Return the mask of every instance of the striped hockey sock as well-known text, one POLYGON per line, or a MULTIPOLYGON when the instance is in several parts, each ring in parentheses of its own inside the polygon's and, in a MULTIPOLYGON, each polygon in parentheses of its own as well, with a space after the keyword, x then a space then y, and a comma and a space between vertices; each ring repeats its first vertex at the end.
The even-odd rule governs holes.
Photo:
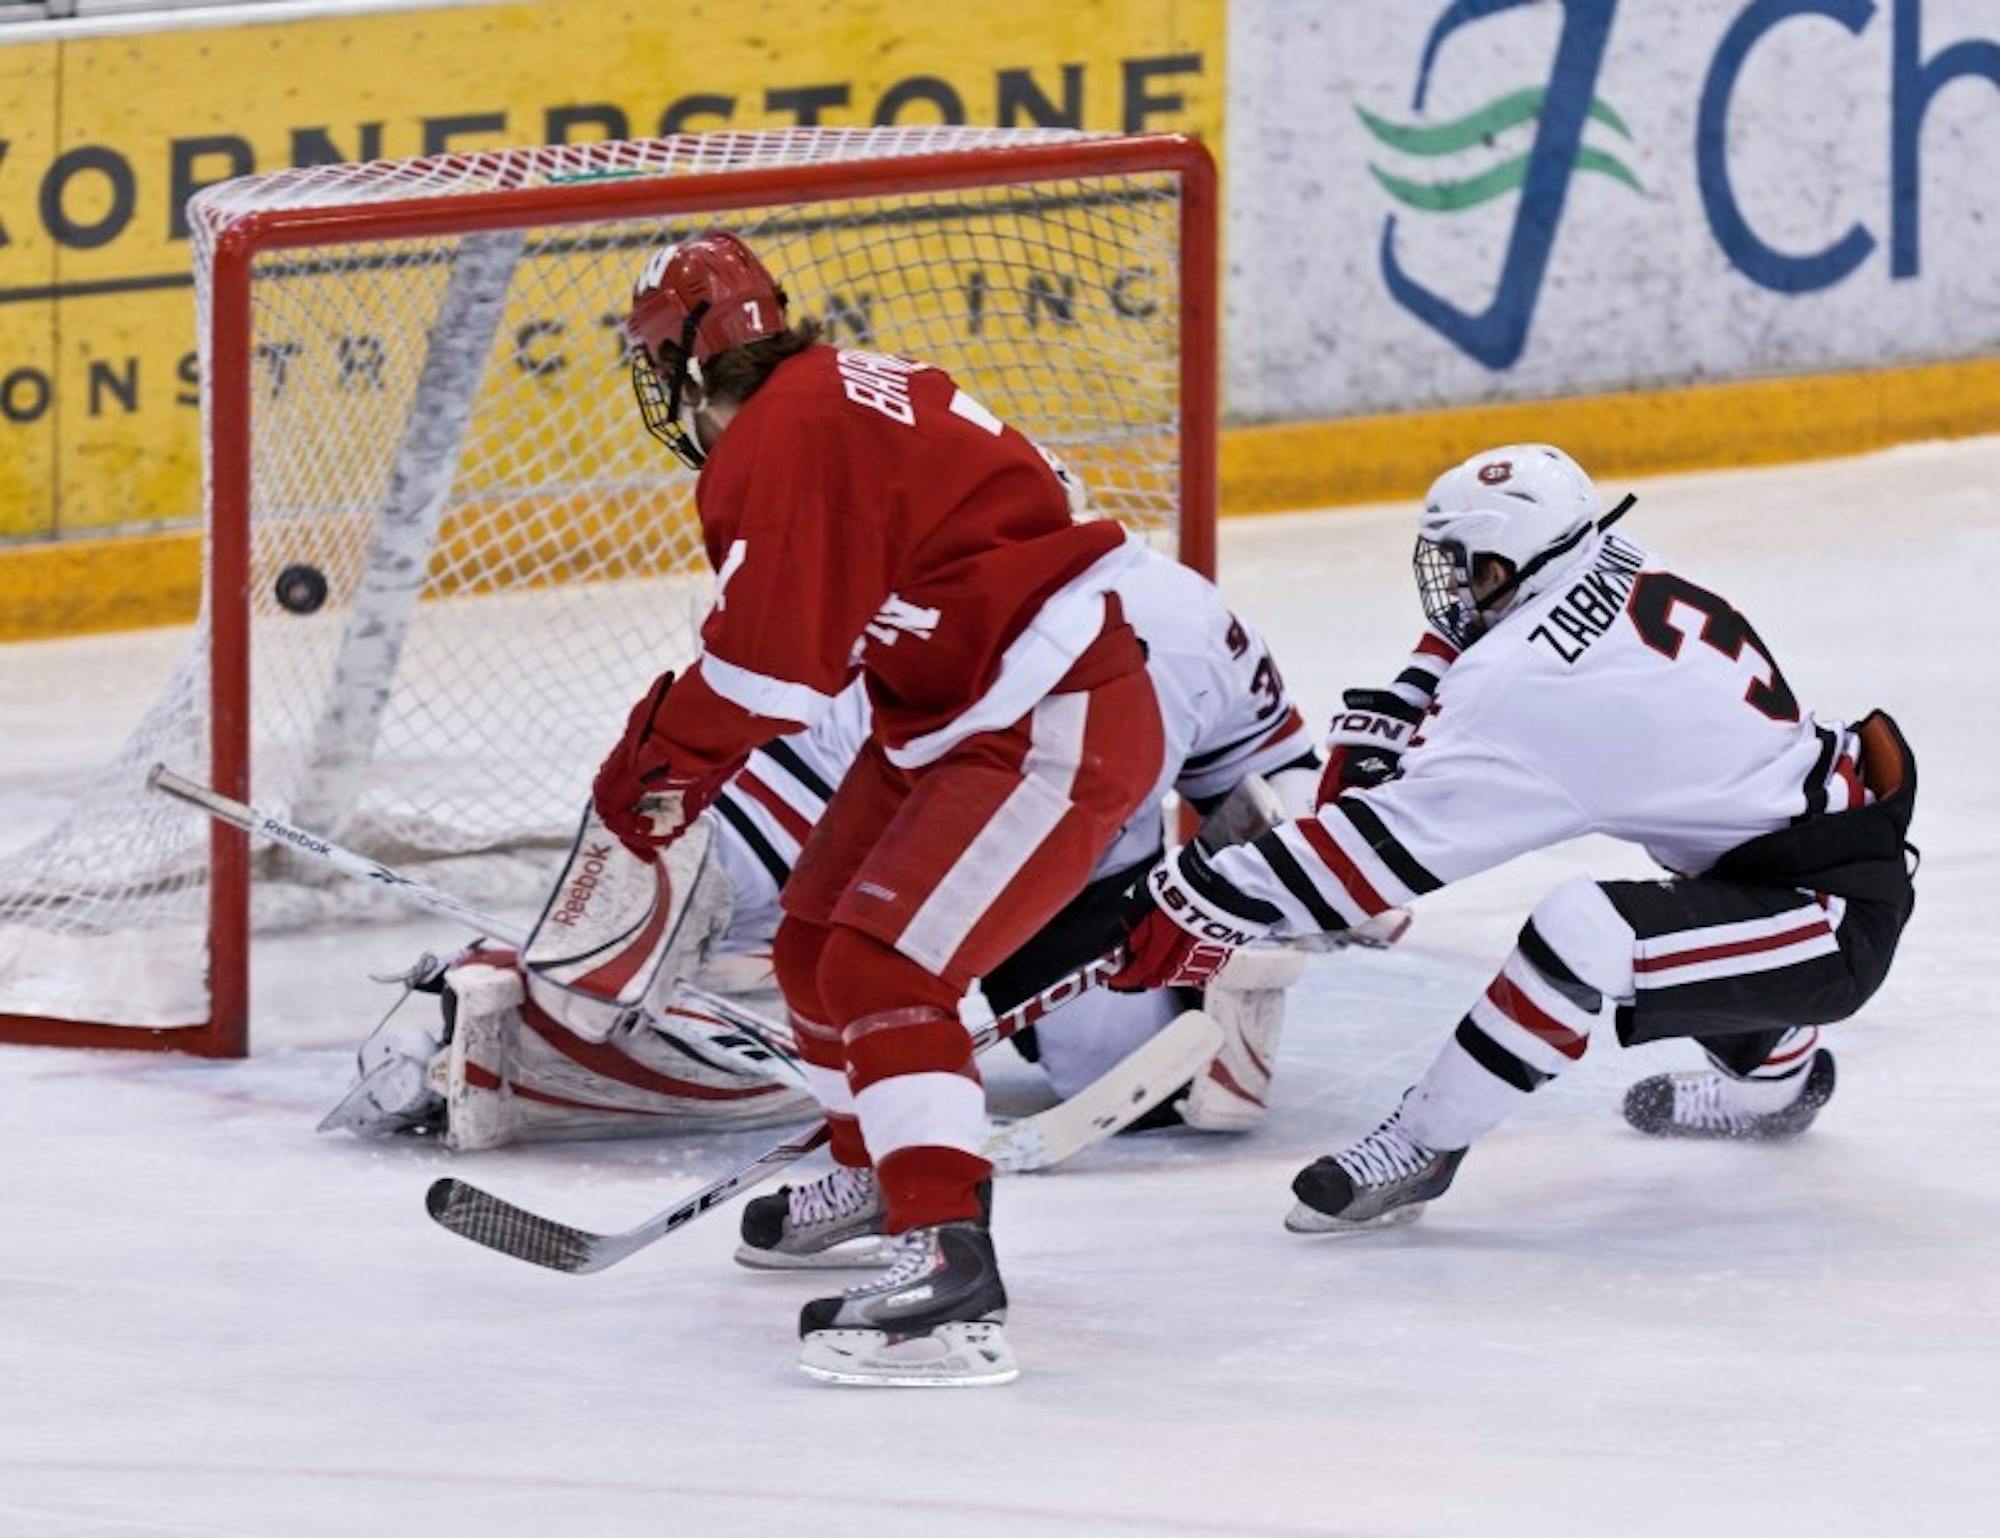
POLYGON ((1427 1149, 1444 1150, 1466 1147, 1517 1109, 1533 1091, 1583 1057, 1591 1029, 1602 1007, 1602 995, 1579 980, 1543 941, 1532 921, 1524 927, 1519 944, 1403 1103, 1402 1122, 1408 1133, 1427 1149))
POLYGON ((1766 1115, 1786 1109, 1797 1098, 1819 1042, 1819 1031, 1815 1025, 1789 1029, 1759 1065, 1742 1075, 1732 1070, 1712 1051, 1707 1055, 1724 1077, 1723 1095, 1737 1110, 1748 1115, 1766 1115))

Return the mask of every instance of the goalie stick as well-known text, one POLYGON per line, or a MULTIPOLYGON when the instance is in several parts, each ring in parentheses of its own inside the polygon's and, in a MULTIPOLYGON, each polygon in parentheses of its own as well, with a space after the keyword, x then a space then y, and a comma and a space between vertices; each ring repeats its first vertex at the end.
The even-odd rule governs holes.
POLYGON ((331 841, 177 774, 160 763, 153 764, 147 774, 147 786, 199 808, 220 821, 267 840, 321 859, 348 876, 387 886, 414 905, 450 919, 509 946, 519 947, 523 937, 520 931, 458 899, 331 841))
MULTIPOLYGON (((148 773, 147 786, 194 806, 219 820, 256 836, 320 859, 348 876, 385 886, 412 905, 452 921, 518 951, 526 939, 521 929, 446 892, 246 803, 237 801, 155 762, 148 773)), ((724 1021, 725 1031, 708 1030, 699 1014, 679 1010, 674 1017, 702 1041, 746 1071, 789 1082, 805 1082, 788 1028, 755 1010, 703 989, 683 988, 693 1004, 724 1021), (749 1048, 733 1036, 749 1037, 749 1048)))
MULTIPOLYGON (((1190 1061, 1181 1079, 1167 1077, 1173 1064, 1192 1057, 1201 1038, 1177 1021, 1073 1098, 1039 1113, 995 1128, 985 1145, 997 1168, 1012 1173, 1038 1170, 1060 1162, 1127 1125, 1192 1076, 1206 1060, 1190 1061)), ((251 834, 314 855, 350 876, 388 886, 411 904, 455 921, 505 945, 519 947, 523 937, 511 925, 439 889, 155 764, 146 783, 251 834)), ((703 1032, 705 1043, 765 1074, 774 1073, 766 1053, 785 1077, 804 1082, 789 1028, 723 995, 683 983, 676 995, 750 1039, 749 1049, 725 1033, 703 1032)), ((991 1040, 1010 1035, 1098 984, 1116 967, 1116 956, 1094 959, 998 1017, 991 1040)), ((805 1146, 781 1145, 744 1170, 697 1194, 692 1210, 652 1237, 657 1237, 740 1189, 762 1170, 774 1173, 820 1145, 817 1141, 805 1146)), ((501 1211, 491 1221, 577 1233, 477 1192, 501 1211)), ((437 1218, 441 1187, 460 1183, 442 1179, 432 1190, 432 1215, 437 1218)), ((681 1010, 675 1018, 699 1023, 700 1017, 681 1010)))
POLYGON ((1082 1090, 1042 1112, 993 1127, 981 1149, 999 1172, 1020 1173, 1049 1169, 1128 1126, 1200 1072, 1223 1044, 1224 1030, 1203 1011, 1189 1009, 1082 1090))
MULTIPOLYGON (((440 1178, 427 1192, 426 1208, 437 1223, 482 1245, 550 1268, 584 1275, 616 1263, 823 1145, 829 1133, 822 1123, 719 1179, 629 1231, 601 1236, 544 1218, 453 1177, 440 1178)), ((1200 1011, 1189 1011, 1080 1094, 1037 1115, 993 1129, 987 1144, 997 1168, 1018 1173, 1047 1167, 1120 1130, 1170 1093, 1214 1053, 1221 1031, 1200 1011)), ((521 944, 513 927, 448 894, 324 838, 194 782, 156 762, 146 783, 251 834, 309 853, 351 876, 389 886, 412 904, 458 922, 505 944, 521 944)), ((975 1054, 1101 983, 1122 960, 1122 949, 1083 964, 974 1034, 975 1054)), ((695 989, 696 1000, 796 1068, 786 1028, 721 996, 695 989)))

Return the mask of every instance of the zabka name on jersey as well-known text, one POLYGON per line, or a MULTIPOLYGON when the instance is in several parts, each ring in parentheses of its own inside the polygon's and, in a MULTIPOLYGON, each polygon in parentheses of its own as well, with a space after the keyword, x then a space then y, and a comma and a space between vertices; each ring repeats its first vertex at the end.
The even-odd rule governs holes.
POLYGON ((1596 639, 1608 631, 1623 611, 1644 561, 1642 552, 1613 535, 1605 535, 1601 549, 1586 572, 1550 610, 1544 620, 1529 632, 1529 639, 1543 643, 1565 664, 1574 664, 1596 639))

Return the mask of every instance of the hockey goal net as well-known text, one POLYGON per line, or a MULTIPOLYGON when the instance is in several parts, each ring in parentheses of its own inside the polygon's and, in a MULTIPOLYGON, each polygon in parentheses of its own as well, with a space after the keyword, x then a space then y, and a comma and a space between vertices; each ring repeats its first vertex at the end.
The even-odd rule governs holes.
POLYGON ((723 224, 749 237, 803 312, 821 316, 837 344, 919 356, 948 368, 995 410, 1059 452, 1090 484, 1096 507, 1206 570, 1213 564, 1216 223, 1213 164, 1190 140, 1047 131, 932 128, 710 134, 302 169, 227 182, 190 204, 203 378, 208 590, 191 652, 114 762, 81 787, 70 814, 0 865, 0 1039, 245 1052, 252 930, 345 919, 387 900, 143 789, 155 761, 496 908, 532 905, 559 858, 597 762, 649 679, 691 655, 709 589, 688 475, 640 429, 618 328, 643 254, 662 240, 723 224))

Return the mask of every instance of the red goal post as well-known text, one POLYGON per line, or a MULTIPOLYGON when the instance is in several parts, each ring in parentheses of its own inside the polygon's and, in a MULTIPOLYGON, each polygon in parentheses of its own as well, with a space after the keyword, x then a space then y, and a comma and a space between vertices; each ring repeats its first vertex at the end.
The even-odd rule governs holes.
MULTIPOLYGON (((598 412, 630 412, 622 376, 602 367, 580 387, 579 331, 612 320, 606 273, 629 275, 657 230, 727 223, 777 241, 774 267, 802 310, 834 301, 834 340, 933 358, 1107 489, 1108 511, 1173 542, 1188 565, 1213 573, 1218 457, 1218 198, 1215 165, 1202 145, 1182 136, 1095 136, 1054 131, 925 129, 736 133, 279 172, 210 188, 192 204, 202 316, 208 533, 206 602, 195 655, 116 764, 85 791, 99 818, 124 814, 105 795, 144 796, 132 773, 181 747, 219 790, 359 846, 479 860, 497 856, 509 807, 462 807, 485 792, 421 780, 441 760, 560 731, 492 726, 493 702, 525 693, 538 656, 481 652, 541 623, 566 646, 581 612, 683 586, 692 581, 681 472, 652 448, 644 470, 599 452, 598 412), (305 565, 332 583, 330 612, 272 612, 272 572, 305 565), (419 780, 387 792, 373 778, 399 752, 419 780), (493 697, 447 722, 434 712, 470 688, 493 697)), ((0 867, 0 1040, 244 1055, 248 1048, 252 893, 293 878, 238 829, 209 824, 198 858, 152 851, 127 874, 102 865, 49 900, 36 893, 83 858, 68 822, 0 867), (198 924, 205 932, 205 999, 186 987, 134 1014, 68 997, 61 976, 13 979, 38 948, 60 969, 121 944, 166 967, 198 924)), ((576 663, 612 700, 663 654, 622 644, 576 663)), ((520 801, 575 800, 568 766, 524 776, 520 801)), ((190 812, 147 805, 140 809, 186 840, 190 812)), ((585 776, 600 744, 564 745, 585 776)), ((658 610, 635 625, 657 644, 658 610)), ((599 736, 616 729, 595 702, 599 736)))

